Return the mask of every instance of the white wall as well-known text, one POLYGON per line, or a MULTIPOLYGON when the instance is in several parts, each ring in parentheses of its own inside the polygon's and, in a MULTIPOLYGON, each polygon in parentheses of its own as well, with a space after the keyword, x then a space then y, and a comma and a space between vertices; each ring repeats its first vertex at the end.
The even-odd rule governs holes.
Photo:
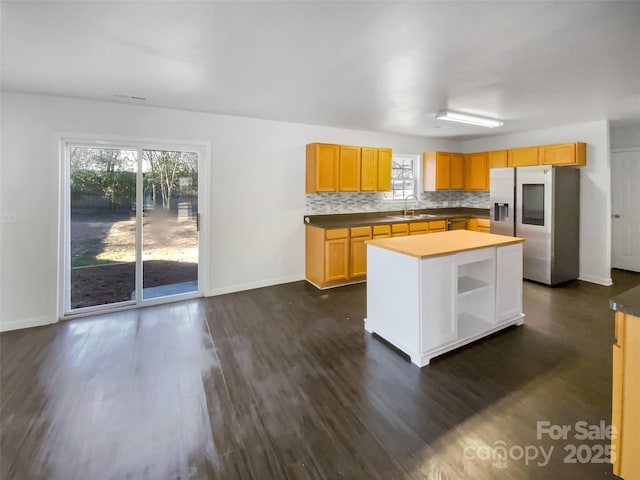
POLYGON ((59 133, 71 134, 171 140, 186 143, 190 140, 211 142, 211 258, 206 266, 208 277, 205 292, 210 295, 302 279, 304 275, 304 238, 303 217, 305 206, 305 145, 314 141, 388 147, 403 153, 417 153, 437 149, 458 151, 460 144, 455 142, 315 126, 140 106, 53 97, 2 93, 0 109, 1 132, 0 207, 2 212, 17 212, 18 223, 3 224, 0 234, 0 330, 50 323, 56 321, 58 296, 57 292, 59 171, 59 133))
POLYGON ((640 148, 640 125, 630 125, 620 126, 612 123, 610 128, 611 140, 611 149, 640 148))
POLYGON ((503 149, 527 146, 580 141, 587 143, 587 166, 581 168, 580 261, 580 279, 605 285, 611 285, 611 188, 610 165, 609 127, 607 121, 598 121, 555 128, 501 136, 463 142, 463 152, 503 149))

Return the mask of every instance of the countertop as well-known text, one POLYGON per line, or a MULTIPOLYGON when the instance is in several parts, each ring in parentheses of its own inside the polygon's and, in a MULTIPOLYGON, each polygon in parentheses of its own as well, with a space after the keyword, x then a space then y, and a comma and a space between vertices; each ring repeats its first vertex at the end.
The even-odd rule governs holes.
POLYGON ((463 230, 453 230, 445 232, 371 240, 367 240, 366 244, 390 250, 399 253, 419 258, 444 255, 483 248, 506 245, 523 242, 523 238, 463 230))
POLYGON ((359 226, 384 224, 422 222, 428 221, 445 220, 451 218, 490 218, 489 209, 473 208, 461 208, 416 209, 412 211, 416 214, 428 214, 432 216, 425 218, 408 219, 390 218, 392 216, 400 216, 404 212, 401 210, 378 212, 316 215, 305 215, 304 220, 305 224, 325 228, 343 228, 359 226))
POLYGON ((624 313, 635 316, 640 317, 640 285, 639 285, 631 289, 610 299, 609 303, 611 308, 615 311, 623 312, 624 313))

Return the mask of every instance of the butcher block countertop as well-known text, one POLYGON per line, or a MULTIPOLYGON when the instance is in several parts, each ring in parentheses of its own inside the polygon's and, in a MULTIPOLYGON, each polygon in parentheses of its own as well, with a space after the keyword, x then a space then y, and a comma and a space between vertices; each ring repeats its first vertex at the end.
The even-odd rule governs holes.
POLYGON ((375 246, 418 258, 451 254, 465 251, 524 242, 523 238, 464 230, 453 230, 444 232, 370 240, 366 241, 367 245, 375 246))

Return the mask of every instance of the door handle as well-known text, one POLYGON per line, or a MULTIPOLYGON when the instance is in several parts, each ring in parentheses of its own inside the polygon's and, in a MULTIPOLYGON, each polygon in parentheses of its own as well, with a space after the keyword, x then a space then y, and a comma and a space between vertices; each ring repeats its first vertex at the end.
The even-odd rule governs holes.
POLYGON ((620 218, 620 215, 618 214, 613 214, 612 217, 618 219, 616 218, 620 218))

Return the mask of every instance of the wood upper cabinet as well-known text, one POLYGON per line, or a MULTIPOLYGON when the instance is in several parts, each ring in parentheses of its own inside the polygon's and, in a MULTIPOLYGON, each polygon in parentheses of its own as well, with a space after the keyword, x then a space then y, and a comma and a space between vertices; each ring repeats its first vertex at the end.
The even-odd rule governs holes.
POLYGON ((326 230, 325 237, 325 260, 324 265, 325 273, 324 277, 326 283, 338 280, 345 280, 349 278, 349 229, 338 229, 326 230))
POLYGON ((450 168, 450 176, 449 189, 464 189, 464 155, 457 153, 451 153, 450 168))
POLYGON ((379 159, 378 148, 368 147, 362 147, 361 152, 360 184, 360 191, 376 191, 378 187, 378 165, 379 159))
POLYGON ((361 147, 340 145, 339 150, 339 186, 338 191, 360 191, 360 177, 361 155, 361 147))
POLYGON ((338 169, 340 150, 340 145, 313 143, 306 146, 306 193, 327 192, 338 191, 338 169))
POLYGON ((533 166, 538 165, 539 148, 537 146, 533 147, 529 147, 513 149, 508 150, 508 166, 512 167, 527 166, 533 166))
POLYGON ((539 149, 539 165, 575 165, 582 166, 586 165, 586 144, 582 142, 577 142, 575 143, 560 144, 540 146, 539 149))
POLYGON ((479 153, 473 153, 465 155, 465 163, 464 186, 465 190, 489 190, 487 155, 484 151, 479 153))
POLYGON ((392 156, 392 149, 388 148, 378 148, 378 162, 377 185, 377 191, 391 191, 392 156))
POLYGON ((487 156, 487 161, 490 168, 503 168, 508 167, 508 154, 507 150, 498 150, 486 152, 487 156))
POLYGON ((427 152, 423 154, 423 187, 424 191, 429 191, 453 189, 462 189, 464 186, 464 154, 445 152, 427 152))
POLYGON ((350 229, 351 238, 350 245, 350 278, 360 278, 366 276, 366 270, 367 264, 366 257, 367 251, 366 240, 372 239, 372 229, 369 225, 365 227, 354 227, 350 229))

